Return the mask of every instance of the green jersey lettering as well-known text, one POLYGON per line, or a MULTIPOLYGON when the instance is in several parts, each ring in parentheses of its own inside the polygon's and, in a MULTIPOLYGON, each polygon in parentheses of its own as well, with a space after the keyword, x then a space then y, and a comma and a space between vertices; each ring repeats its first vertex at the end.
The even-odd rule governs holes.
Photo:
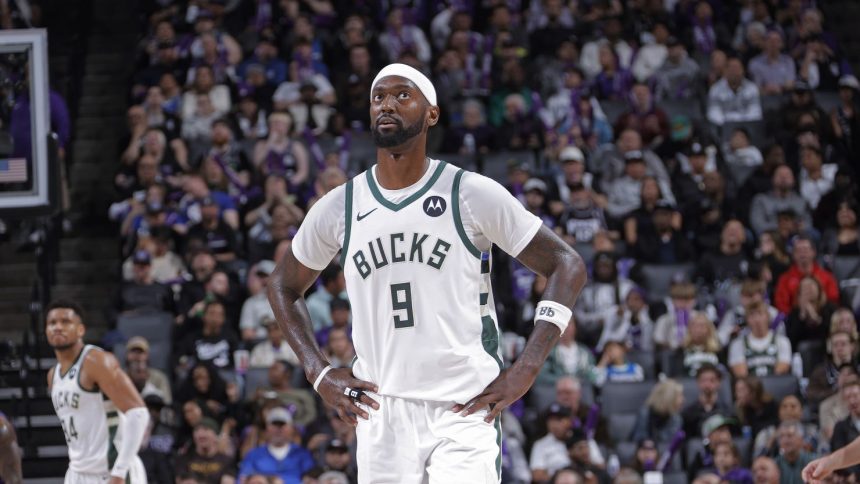
POLYGON ((432 257, 429 258, 427 264, 432 267, 436 269, 440 269, 444 261, 448 251, 451 247, 451 244, 448 243, 441 239, 439 239, 435 245, 432 251, 432 257))

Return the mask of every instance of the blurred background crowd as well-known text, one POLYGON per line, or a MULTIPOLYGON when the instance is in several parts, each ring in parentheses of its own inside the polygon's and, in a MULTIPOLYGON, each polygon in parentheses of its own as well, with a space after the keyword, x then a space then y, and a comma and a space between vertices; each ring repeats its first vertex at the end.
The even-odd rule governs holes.
MULTIPOLYGON (((590 275, 570 323, 531 391, 503 414, 503 483, 641 482, 646 471, 663 471, 665 481, 800 483, 800 470, 813 456, 841 447, 860 434, 860 388, 856 315, 860 307, 860 239, 858 235, 858 171, 860 167, 860 85, 815 0, 244 0, 149 0, 139 12, 148 32, 140 41, 128 90, 127 135, 116 151, 115 202, 110 208, 125 257, 110 319, 115 324, 102 343, 119 355, 155 418, 143 454, 151 482, 355 483, 355 432, 313 393, 264 296, 267 279, 315 200, 376 162, 369 126, 369 85, 381 65, 402 61, 430 75, 439 94, 442 122, 430 131, 429 155, 495 178, 587 259, 590 275)), ((546 281, 498 250, 493 255, 493 280, 505 359, 513 362, 524 344, 546 281)), ((353 358, 350 308, 341 267, 331 264, 306 299, 317 339, 333 366, 348 366, 353 358)), ((835 477, 834 482, 853 482, 860 468, 835 477)))

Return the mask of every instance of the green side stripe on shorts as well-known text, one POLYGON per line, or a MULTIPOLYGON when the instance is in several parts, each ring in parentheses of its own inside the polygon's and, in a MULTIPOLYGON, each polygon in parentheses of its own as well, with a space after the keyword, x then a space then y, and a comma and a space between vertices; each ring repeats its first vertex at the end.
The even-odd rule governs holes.
POLYGON ((486 305, 488 301, 488 298, 489 294, 487 293, 480 293, 479 298, 479 304, 482 305, 486 305))
POLYGON ((501 430, 500 415, 495 418, 494 426, 497 434, 496 441, 499 451, 496 461, 497 478, 500 480, 501 478, 502 454, 502 432, 501 430))
POLYGON ((481 320, 482 324, 482 344, 484 349, 497 363, 501 370, 503 367, 503 363, 499 357, 498 353, 499 345, 499 334, 492 316, 483 316, 481 320))

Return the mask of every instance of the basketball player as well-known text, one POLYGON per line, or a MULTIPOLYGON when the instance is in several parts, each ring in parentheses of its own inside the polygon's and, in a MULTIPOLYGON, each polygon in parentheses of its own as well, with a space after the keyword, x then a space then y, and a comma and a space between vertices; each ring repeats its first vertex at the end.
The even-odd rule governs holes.
POLYGON ((526 392, 570 319, 571 309, 587 277, 581 258, 495 181, 425 156, 427 130, 438 122, 440 114, 432 84, 421 72, 402 64, 392 64, 381 70, 372 84, 370 116, 378 164, 324 196, 314 205, 270 280, 268 294, 276 316, 313 386, 342 419, 357 426, 359 483, 480 483, 500 481, 501 441, 499 413, 526 392), (499 332, 490 282, 490 250, 493 243, 548 280, 543 301, 538 304, 534 329, 521 356, 511 367, 504 370, 499 349, 499 332), (339 250, 353 313, 353 336, 356 355, 352 368, 332 368, 316 344, 303 295, 339 250))
POLYGON ((146 483, 145 469, 137 454, 148 424, 149 414, 139 394, 112 354, 96 347, 82 343, 85 330, 80 307, 74 302, 56 301, 49 306, 46 323, 46 335, 48 342, 54 349, 58 364, 48 372, 48 385, 55 410, 60 420, 69 450, 69 468, 65 477, 65 484, 111 483, 120 484, 128 479, 132 484, 146 483))
POLYGON ((809 463, 802 471, 802 477, 805 483, 820 484, 835 471, 860 464, 860 438, 857 438, 847 445, 837 450, 826 456, 817 459, 809 463))

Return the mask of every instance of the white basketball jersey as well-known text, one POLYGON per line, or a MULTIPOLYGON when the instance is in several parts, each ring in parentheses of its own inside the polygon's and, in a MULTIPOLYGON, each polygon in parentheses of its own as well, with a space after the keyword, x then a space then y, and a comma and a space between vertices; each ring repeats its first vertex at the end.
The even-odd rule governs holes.
POLYGON ((51 397, 56 413, 60 420, 68 447, 69 461, 69 468, 77 473, 107 475, 117 455, 117 447, 113 444, 121 439, 117 432, 120 414, 100 390, 90 391, 82 388, 79 381, 81 369, 87 353, 96 347, 86 344, 77 359, 65 374, 61 374, 59 362, 55 367, 51 387, 51 397))
POLYGON ((425 184, 409 197, 396 204, 383 197, 370 170, 348 181, 345 190, 345 224, 341 256, 352 313, 352 332, 357 359, 353 367, 356 377, 377 383, 380 394, 413 399, 464 402, 479 394, 499 374, 502 364, 499 349, 499 334, 491 290, 489 253, 479 251, 467 237, 460 216, 459 185, 465 171, 441 161, 431 166, 433 173, 425 184))

